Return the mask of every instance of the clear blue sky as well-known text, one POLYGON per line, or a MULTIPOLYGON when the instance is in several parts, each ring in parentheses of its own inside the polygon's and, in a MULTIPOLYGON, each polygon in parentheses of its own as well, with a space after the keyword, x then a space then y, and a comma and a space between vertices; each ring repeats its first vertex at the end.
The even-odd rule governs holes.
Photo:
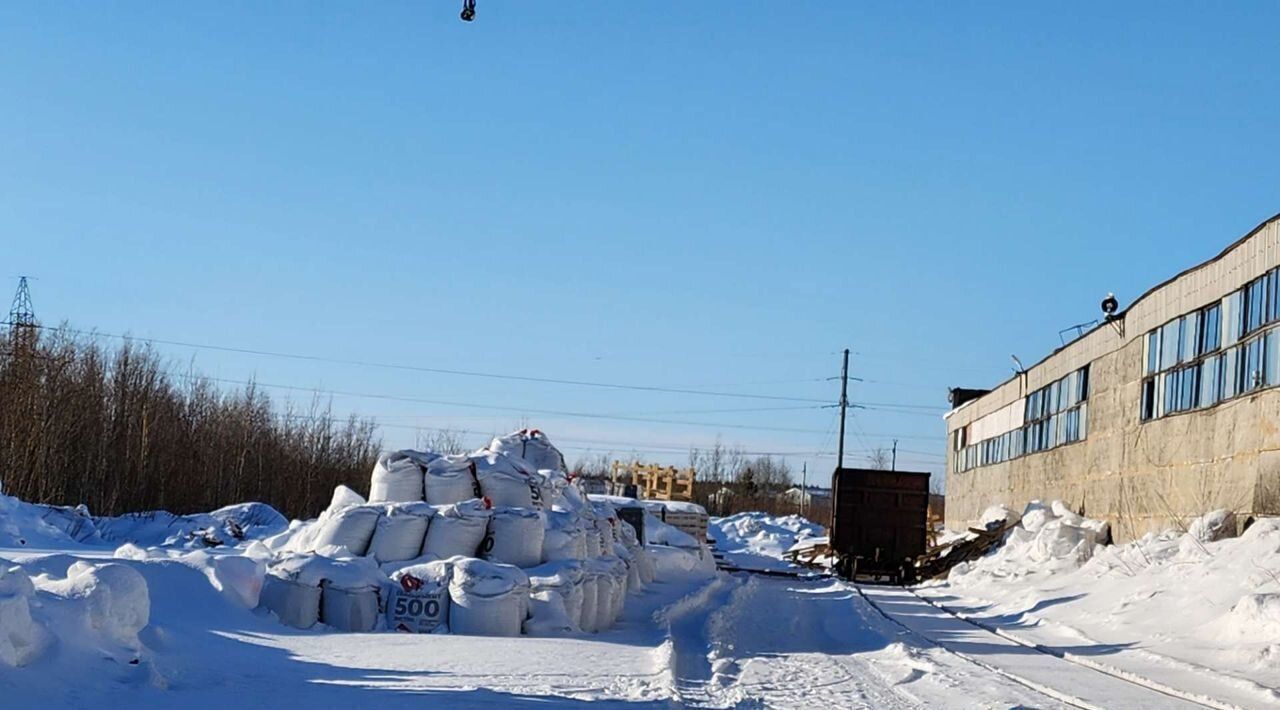
MULTIPOLYGON (((178 341, 442 368, 834 401, 839 349, 854 349, 852 400, 912 406, 855 412, 848 439, 854 465, 865 450, 901 438, 900 466, 941 471, 946 386, 991 386, 1009 375, 1011 352, 1030 364, 1058 344, 1058 329, 1092 318, 1108 290, 1126 303, 1150 286, 1211 255, 1280 209, 1280 100, 1275 3, 917 4, 479 0, 477 21, 460 23, 455 0, 403 3, 6 3, 0 7, 0 267, 6 299, 19 274, 32 274, 37 315, 45 322, 178 341)), ((493 410, 339 395, 333 407, 377 417, 388 446, 413 444, 414 426, 502 432, 523 421, 546 428, 570 456, 636 449, 675 463, 687 446, 722 441, 754 451, 782 451, 825 476, 834 461, 833 410, 711 411, 805 406, 799 403, 527 383, 280 359, 164 345, 165 353, 223 379, 510 408, 493 410), (534 409, 679 420, 699 425, 545 415, 534 409)))

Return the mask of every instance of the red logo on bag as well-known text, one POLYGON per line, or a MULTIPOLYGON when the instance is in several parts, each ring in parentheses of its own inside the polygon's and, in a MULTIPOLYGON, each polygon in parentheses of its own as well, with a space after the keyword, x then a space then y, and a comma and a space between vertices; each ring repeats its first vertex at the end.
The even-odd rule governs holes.
POLYGON ((410 574, 405 574, 400 579, 400 584, 405 592, 412 592, 421 589, 423 586, 423 581, 410 574))

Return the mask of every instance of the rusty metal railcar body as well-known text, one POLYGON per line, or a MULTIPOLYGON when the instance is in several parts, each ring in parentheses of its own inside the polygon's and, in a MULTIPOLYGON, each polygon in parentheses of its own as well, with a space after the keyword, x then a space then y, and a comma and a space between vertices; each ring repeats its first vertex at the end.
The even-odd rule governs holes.
POLYGON ((929 473, 844 468, 835 470, 832 483, 833 497, 830 546, 837 559, 836 571, 847 578, 887 578, 895 582, 908 582, 914 568, 911 560, 925 552, 927 543, 927 512, 929 497, 929 473))

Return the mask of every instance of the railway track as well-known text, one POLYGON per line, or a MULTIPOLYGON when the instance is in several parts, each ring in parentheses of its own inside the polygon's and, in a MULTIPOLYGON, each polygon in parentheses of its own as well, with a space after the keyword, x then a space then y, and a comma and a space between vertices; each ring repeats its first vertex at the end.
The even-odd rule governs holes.
POLYGON ((1090 710, 1116 710, 1120 708, 1211 708, 1233 710, 1237 707, 1208 698, 1197 697, 1140 677, 1120 673, 1090 661, 1084 656, 1030 644, 965 618, 937 605, 905 588, 852 584, 860 597, 881 616, 912 634, 965 660, 1070 706, 1090 710))

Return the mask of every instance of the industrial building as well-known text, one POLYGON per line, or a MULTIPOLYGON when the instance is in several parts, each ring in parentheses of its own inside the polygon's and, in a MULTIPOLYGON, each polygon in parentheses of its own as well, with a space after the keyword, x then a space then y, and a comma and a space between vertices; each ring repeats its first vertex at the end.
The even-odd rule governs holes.
POLYGON ((1094 328, 991 390, 953 390, 953 408, 947 415, 947 526, 959 529, 975 524, 987 505, 1004 504, 1019 510, 1027 501, 1060 499, 1085 516, 1110 520, 1114 539, 1124 541, 1151 531, 1184 525, 1194 516, 1222 507, 1234 511, 1238 530, 1255 516, 1280 514, 1280 305, 1280 218, 1277 214, 1215 256, 1148 290, 1123 310, 1106 314, 1094 328))

